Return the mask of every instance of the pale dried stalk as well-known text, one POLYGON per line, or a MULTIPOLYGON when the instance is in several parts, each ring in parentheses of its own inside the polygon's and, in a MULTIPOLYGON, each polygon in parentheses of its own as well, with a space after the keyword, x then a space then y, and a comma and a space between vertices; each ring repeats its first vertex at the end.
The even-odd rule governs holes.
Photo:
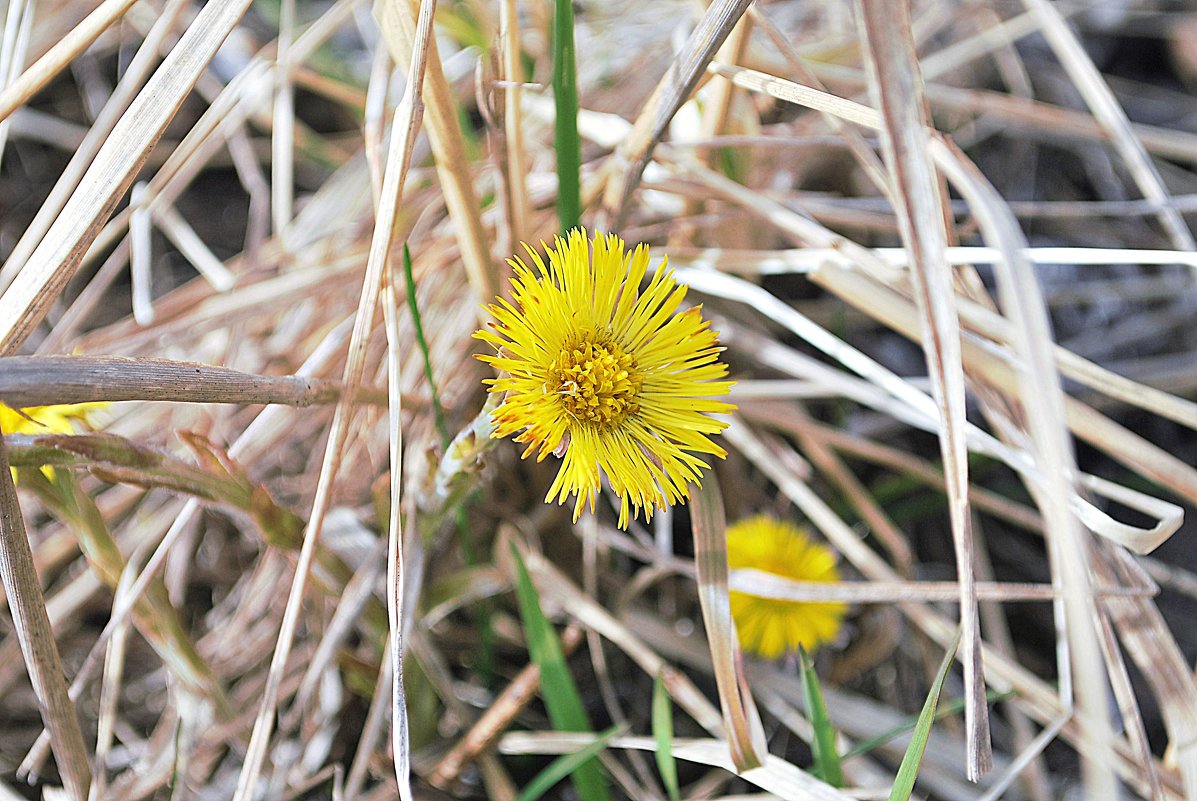
MULTIPOLYGON (((437 170, 446 205, 455 224, 462 259, 469 282, 480 300, 490 299, 497 294, 497 281, 475 191, 466 159, 462 132, 456 114, 456 106, 441 65, 436 44, 434 39, 430 44, 425 86, 420 88, 426 93, 427 111, 427 132, 436 160, 437 170)), ((416 40, 416 17, 419 0, 396 2, 389 0, 376 0, 375 11, 387 46, 396 63, 409 63, 416 40)))
POLYGON ((510 240, 514 249, 516 243, 524 241, 530 234, 531 209, 526 180, 527 174, 527 163, 524 140, 523 114, 521 104, 523 71, 520 61, 521 52, 518 10, 516 0, 500 0, 500 35, 503 60, 504 92, 504 115, 509 213, 510 240))
MULTIPOLYGON (((290 70, 274 70, 275 81, 271 141, 271 206, 273 230, 277 238, 283 239, 292 218, 295 126, 294 105, 294 89, 290 70)), ((276 60, 281 63, 288 63, 293 42, 296 12, 294 0, 281 0, 279 11, 279 31, 276 60)))
POLYGON ((1079 41, 1055 6, 1044 0, 1023 0, 1024 6, 1035 16, 1042 34, 1057 56, 1096 119, 1109 136, 1143 196, 1159 205, 1158 219, 1177 248, 1190 251, 1197 250, 1197 245, 1181 214, 1172 206, 1169 193, 1142 143, 1137 137, 1126 114, 1079 41))
POLYGON ((965 390, 960 348, 960 332, 951 273, 943 257, 946 241, 939 188, 926 148, 928 135, 923 117, 921 82, 907 5, 867 0, 856 0, 861 19, 861 35, 873 89, 883 114, 882 147, 894 183, 893 200, 911 267, 910 274, 920 319, 920 331, 942 428, 939 433, 956 559, 963 638, 960 649, 964 670, 968 777, 975 782, 991 768, 992 754, 984 680, 980 658, 980 623, 975 592, 974 552, 968 496, 967 444, 962 424, 965 419, 965 390))
POLYGON ((0 355, 11 355, 17 351, 46 313, 79 266, 88 248, 148 157, 150 151, 210 60, 247 8, 251 0, 213 0, 202 7, 190 27, 121 118, 40 244, 32 253, 27 264, 0 298, 0 355))
MULTIPOLYGON (((364 374, 366 352, 375 312, 384 285, 388 258, 396 233, 398 209, 423 106, 420 72, 435 55, 429 40, 426 50, 417 39, 413 52, 412 80, 392 123, 392 132, 382 190, 358 308, 350 341, 343 382, 346 387, 358 387, 364 374)), ((309 521, 259 709, 233 801, 247 801, 253 795, 270 740, 280 688, 298 622, 305 586, 331 499, 333 485, 342 460, 343 448, 353 413, 353 405, 341 401, 336 407, 309 521)), ((406 746, 396 747, 395 759, 401 797, 409 797, 411 786, 406 786, 406 746)), ((405 717, 396 720, 397 737, 406 735, 405 717)), ((430 18, 423 33, 427 42, 430 32, 430 18)), ((392 518, 398 520, 399 511, 396 505, 392 511, 392 518)), ((393 681, 401 681, 401 671, 396 671, 393 681)))
MULTIPOLYGON (((728 756, 726 743, 720 740, 708 739, 674 738, 672 752, 676 759, 719 768, 736 774, 742 779, 766 791, 769 797, 807 801, 855 801, 856 796, 830 786, 781 758, 766 754, 762 766, 740 772, 728 756)), ((511 732, 499 741, 499 752, 507 754, 562 754, 573 753, 594 741, 597 735, 586 733, 560 732, 511 732)), ((653 737, 617 736, 608 741, 608 747, 652 751, 657 750, 657 742, 653 737)))
POLYGON ((74 801, 85 801, 91 780, 89 761, 75 707, 69 697, 64 671, 48 616, 11 474, 7 448, 0 430, 0 577, 12 616, 16 634, 34 691, 43 722, 50 734, 50 742, 67 791, 74 801))
POLYGON ((707 9, 683 48, 659 83, 637 119, 632 132, 622 143, 611 163, 610 176, 603 198, 604 211, 610 219, 611 227, 617 229, 625 212, 627 203, 640 180, 654 147, 683 103, 689 98, 707 66, 750 4, 751 0, 716 0, 707 9))
POLYGON ((0 93, 0 120, 7 118, 13 111, 31 98, 71 61, 82 52, 111 25, 121 18, 136 0, 106 0, 102 4, 71 30, 53 47, 0 93))
POLYGON ((760 767, 768 757, 768 749, 761 721, 743 672, 743 660, 731 611, 728 587, 728 563, 726 541, 726 521, 721 492, 713 472, 704 477, 704 486, 695 488, 691 502, 698 594, 716 681, 731 760, 740 774, 760 767))
POLYGON ((401 350, 406 346, 399 335, 394 269, 385 270, 395 231, 395 221, 416 135, 420 126, 424 110, 423 95, 424 80, 431 54, 432 34, 436 0, 421 0, 407 76, 405 92, 395 115, 395 124, 406 126, 392 131, 392 149, 388 156, 380 194, 379 216, 371 243, 370 262, 378 260, 382 266, 384 287, 383 300, 387 344, 388 408, 388 432, 390 465, 389 488, 390 515, 388 521, 387 598, 389 615, 392 688, 392 749, 395 775, 401 801, 411 801, 409 729, 404 684, 405 627, 409 627, 406 584, 402 498, 402 429, 401 350))
POLYGON ((131 286, 131 302, 134 321, 141 326, 149 326, 154 320, 152 283, 153 264, 151 215, 147 203, 149 195, 146 182, 137 182, 131 189, 129 211, 129 267, 131 286))
MULTIPOLYGON (((729 572, 729 586, 732 591, 763 598, 800 602, 897 603, 910 601, 925 602, 951 602, 960 600, 958 584, 954 582, 871 580, 866 582, 847 581, 835 583, 797 581, 759 570, 742 568, 729 572)), ((1061 596, 1061 591, 1049 584, 980 581, 975 583, 977 599, 1006 602, 1049 601, 1061 596)), ((1110 586, 1094 588, 1095 595, 1104 598, 1153 597, 1157 593, 1151 588, 1110 586)))

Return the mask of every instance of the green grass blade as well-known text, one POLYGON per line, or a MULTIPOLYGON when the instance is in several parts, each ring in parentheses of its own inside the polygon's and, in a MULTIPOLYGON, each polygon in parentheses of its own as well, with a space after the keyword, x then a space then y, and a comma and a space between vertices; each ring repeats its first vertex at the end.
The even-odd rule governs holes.
MULTIPOLYGON (((550 721, 556 730, 591 733, 593 729, 565 660, 559 638, 541 609, 539 596, 518 550, 513 543, 512 551, 516 569, 516 591, 524 630, 531 659, 538 665, 541 675, 540 688, 550 721)), ((592 758, 585 761, 573 770, 572 779, 575 788, 582 801, 610 801, 599 763, 592 758)))
POLYGON ((934 721, 937 702, 950 669, 961 638, 959 630, 947 651, 918 719, 911 742, 908 746, 888 798, 892 801, 908 801, 913 789, 934 721))
POLYGON ((556 111, 555 126, 555 145, 559 186, 557 206, 562 231, 566 232, 580 224, 581 216, 580 175, 581 150, 577 126, 578 101, 572 0, 555 0, 553 40, 553 87, 556 111))
POLYGON ((413 321, 413 328, 417 344, 422 354, 425 374, 429 387, 434 412, 435 424, 441 439, 442 447, 447 448, 450 442, 450 436, 445 419, 444 411, 433 374, 429 349, 423 327, 416 294, 416 289, 413 276, 411 254, 405 242, 403 252, 403 267, 407 301, 413 321))
POLYGON ((598 753, 605 749, 611 739, 626 732, 627 725, 617 725, 601 733, 594 742, 573 753, 560 756, 534 777, 516 798, 516 801, 535 801, 559 782, 593 759, 598 753))
POLYGON ((836 747, 836 733, 828 714, 818 678, 812 663, 805 650, 800 648, 799 653, 803 693, 808 717, 812 725, 813 733, 811 745, 814 762, 814 773, 825 782, 837 788, 845 787, 841 763, 836 747))
MULTIPOLYGON (((883 746, 890 741, 914 729, 917 724, 918 718, 913 716, 906 721, 872 738, 859 742, 843 754, 840 758, 842 762, 857 756, 863 755, 883 746)), ((964 700, 957 698, 938 706, 934 718, 936 722, 963 711, 966 705, 964 700)), ((1016 691, 1000 692, 992 691, 986 694, 987 703, 992 704, 1002 703, 1018 696, 1016 691)))
POLYGON ((670 801, 678 801, 680 797, 676 762, 672 752, 673 731, 672 720, 672 709, 668 692, 665 685, 663 675, 659 671, 655 678, 652 705, 652 728, 657 747, 655 755, 658 770, 670 801))

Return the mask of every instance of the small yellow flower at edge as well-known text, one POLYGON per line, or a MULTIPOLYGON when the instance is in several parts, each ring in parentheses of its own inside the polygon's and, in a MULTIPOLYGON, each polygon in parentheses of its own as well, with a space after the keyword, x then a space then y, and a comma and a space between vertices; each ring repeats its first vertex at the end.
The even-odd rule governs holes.
MULTIPOLYGON (((734 591, 730 595, 731 610, 742 648, 765 659, 772 659, 796 651, 799 645, 810 651, 835 640, 839 634, 847 607, 844 603, 799 602, 762 598, 734 591)), ((839 578, 835 554, 831 549, 813 540, 798 526, 765 516, 757 516, 732 524, 726 532, 729 569, 750 568, 802 582, 838 582, 839 578)))
MULTIPOLYGON (((91 402, 22 408, 18 411, 0 402, 0 429, 5 435, 14 434, 41 435, 52 434, 73 434, 76 430, 77 424, 88 425, 88 413, 110 406, 107 402, 91 402)), ((55 472, 49 467, 42 467, 42 473, 52 478, 55 472)), ((16 468, 12 468, 11 472, 15 480, 17 474, 16 468)))
POLYGON ((32 407, 24 408, 18 411, 0 402, 0 429, 6 434, 26 434, 33 435, 74 433, 76 421, 86 424, 88 414, 96 409, 106 408, 109 404, 105 402, 89 402, 85 403, 32 407))
POLYGON ((548 264, 525 244, 534 269, 517 257, 509 261, 513 268, 512 303, 502 299, 488 307, 496 322, 474 335, 495 347, 498 354, 478 357, 500 371, 500 377, 487 380, 491 392, 507 393, 493 415, 495 437, 513 436, 541 461, 552 453, 562 458, 561 466, 545 500, 562 503, 573 494, 575 521, 586 504, 593 510, 603 474, 621 501, 619 526, 626 527, 631 509, 649 519, 655 509, 684 502, 709 465, 695 454, 727 455, 710 437, 728 425, 707 415, 730 412, 736 407, 716 398, 730 391, 726 365, 717 360, 722 349, 698 307, 678 312, 686 291, 663 264, 640 292, 650 259, 644 245, 627 254, 623 240, 614 235, 598 235, 589 243, 584 231, 575 229, 547 250, 548 264))

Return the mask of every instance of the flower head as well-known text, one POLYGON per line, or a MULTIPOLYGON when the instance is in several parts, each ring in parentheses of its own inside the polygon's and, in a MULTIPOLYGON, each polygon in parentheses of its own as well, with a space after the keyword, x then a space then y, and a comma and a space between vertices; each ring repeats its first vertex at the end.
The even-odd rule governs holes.
MULTIPOLYGON (((774 659, 801 646, 808 650, 814 650, 838 636, 847 606, 843 603, 801 602, 763 598, 733 591, 730 595, 731 610, 743 649, 767 659, 774 659)), ((837 582, 839 577, 833 550, 814 541, 798 526, 765 516, 756 516, 729 526, 726 533, 729 569, 751 568, 797 581, 812 582, 837 582)))
POLYGON ((630 508, 650 519, 654 509, 685 501, 709 465, 695 454, 727 455, 708 438, 727 426, 707 415, 733 411, 734 405, 715 399, 730 390, 716 335, 697 307, 678 312, 686 291, 662 264, 641 292, 649 261, 648 249, 642 245, 629 254, 617 235, 598 236, 589 244, 583 231, 575 229, 547 250, 549 264, 525 244, 534 269, 517 257, 513 259, 512 303, 502 299, 488 308, 496 321, 475 335, 497 348, 497 354, 478 357, 501 371, 498 378, 488 380, 491 392, 507 393, 493 415, 495 438, 512 435, 540 460, 554 453, 563 461, 545 500, 562 503, 573 494, 575 521, 586 504, 593 508, 603 474, 621 501, 620 526, 626 527, 630 508))
POLYGON ((94 410, 107 407, 106 402, 88 402, 84 403, 31 407, 16 410, 0 402, 0 430, 7 434, 17 433, 35 435, 52 433, 61 434, 70 434, 76 430, 76 423, 86 424, 88 414, 94 410))
MULTIPOLYGON (((33 435, 56 434, 70 434, 76 432, 76 424, 87 425, 89 412, 109 406, 108 402, 91 402, 22 408, 18 410, 0 402, 0 430, 5 434, 26 434, 33 435)), ((43 466, 42 472, 48 476, 54 476, 53 468, 43 466)), ((12 468, 12 476, 17 477, 16 468, 12 468)))

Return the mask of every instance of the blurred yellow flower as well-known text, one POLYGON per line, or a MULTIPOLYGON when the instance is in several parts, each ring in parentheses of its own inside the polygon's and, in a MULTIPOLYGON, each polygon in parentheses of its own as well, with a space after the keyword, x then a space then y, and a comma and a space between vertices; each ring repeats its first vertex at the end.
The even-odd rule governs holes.
POLYGON ((76 424, 86 425, 88 413, 109 406, 107 402, 88 402, 84 403, 32 407, 24 408, 18 411, 0 402, 0 428, 6 435, 15 433, 35 435, 52 433, 69 434, 76 430, 76 424))
MULTIPOLYGON (((733 591, 730 595, 731 608, 742 648, 768 660, 797 650, 799 644, 810 652, 838 637, 847 607, 845 603, 810 603, 761 598, 733 591)), ((749 568, 802 582, 838 582, 839 578, 835 554, 831 549, 814 541, 798 526, 765 516, 757 516, 740 521, 726 530, 729 569, 749 568)))
POLYGON ((642 244, 629 254, 619 236, 599 235, 589 244, 584 231, 575 229, 547 250, 549 264, 525 244, 535 270, 513 257, 512 299, 488 306, 496 322, 474 335, 495 347, 497 354, 478 357, 501 371, 498 378, 487 380, 491 392, 507 393, 493 415, 495 438, 512 435, 541 461, 553 452, 563 462, 545 500, 561 503, 574 494, 574 520, 588 503, 592 511, 603 474, 621 501, 619 525, 626 528, 630 508, 649 519, 655 509, 685 501, 709 465, 694 454, 727 455, 708 438, 728 425, 707 415, 733 411, 734 405, 715 399, 730 391, 726 365, 717 360, 722 349, 699 308, 678 312, 686 291, 663 264, 642 293, 639 288, 649 265, 649 251, 642 244))
MULTIPOLYGON (((89 413, 109 406, 108 402, 91 402, 22 408, 18 411, 0 402, 0 429, 5 435, 12 434, 42 435, 49 434, 73 434, 79 425, 87 426, 89 413)), ((41 471, 49 477, 54 475, 52 468, 43 467, 41 471)), ((12 475, 16 477, 16 468, 12 468, 12 475)))

